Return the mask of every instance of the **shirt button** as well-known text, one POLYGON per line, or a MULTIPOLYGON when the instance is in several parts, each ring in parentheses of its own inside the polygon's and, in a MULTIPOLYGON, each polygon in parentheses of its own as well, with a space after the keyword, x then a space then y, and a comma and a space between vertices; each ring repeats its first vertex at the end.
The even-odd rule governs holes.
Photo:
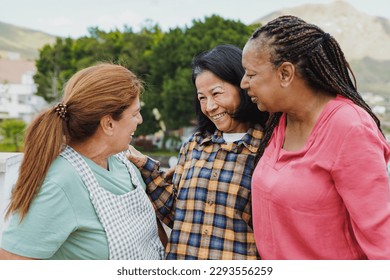
POLYGON ((214 203, 212 200, 209 200, 208 203, 211 207, 214 203))
POLYGON ((216 172, 213 172, 212 176, 215 177, 219 176, 218 175, 218 172, 214 171, 216 172))
POLYGON ((206 235, 208 234, 208 230, 206 229, 202 232, 206 235))

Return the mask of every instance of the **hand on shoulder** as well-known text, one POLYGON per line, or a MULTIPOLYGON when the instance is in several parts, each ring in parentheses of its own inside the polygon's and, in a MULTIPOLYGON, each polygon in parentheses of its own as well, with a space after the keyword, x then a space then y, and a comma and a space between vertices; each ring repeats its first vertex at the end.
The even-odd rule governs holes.
POLYGON ((129 160, 135 165, 139 168, 145 165, 146 161, 147 161, 147 157, 136 149, 131 145, 130 144, 127 152, 126 155, 129 160))

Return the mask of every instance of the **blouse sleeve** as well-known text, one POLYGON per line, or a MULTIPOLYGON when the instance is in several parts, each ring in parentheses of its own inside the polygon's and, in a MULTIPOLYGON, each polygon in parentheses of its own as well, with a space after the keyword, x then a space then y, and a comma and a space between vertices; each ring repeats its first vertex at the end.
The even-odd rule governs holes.
POLYGON ((10 223, 3 234, 1 247, 5 250, 15 254, 31 258, 44 259, 50 258, 61 246, 72 232, 77 229, 77 221, 71 205, 67 197, 61 188, 55 184, 48 182, 42 186, 38 195, 33 201, 27 214, 21 222, 18 214, 14 214, 11 218, 10 223))
POLYGON ((352 227, 357 240, 362 249, 369 259, 390 259, 390 193, 389 178, 387 172, 387 165, 389 158, 389 145, 380 133, 378 129, 366 126, 362 125, 352 127, 346 135, 343 135, 344 140, 337 154, 336 160, 332 169, 332 175, 337 189, 345 204, 345 206, 349 213, 352 227))
POLYGON ((179 183, 180 182, 184 164, 186 155, 187 146, 186 144, 182 146, 179 154, 178 161, 173 177, 167 180, 164 171, 160 169, 160 163, 148 157, 146 164, 140 169, 143 178, 147 186, 146 190, 156 210, 157 217, 170 227, 172 227, 177 195, 177 191, 179 183))

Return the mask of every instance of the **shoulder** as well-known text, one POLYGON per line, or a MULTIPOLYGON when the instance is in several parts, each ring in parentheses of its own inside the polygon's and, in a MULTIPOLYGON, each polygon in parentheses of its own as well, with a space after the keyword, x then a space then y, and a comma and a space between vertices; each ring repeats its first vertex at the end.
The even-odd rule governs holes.
POLYGON ((196 131, 196 132, 192 134, 184 144, 186 143, 190 144, 189 143, 193 142, 200 143, 204 141, 206 139, 210 139, 213 134, 206 132, 196 131))
POLYGON ((198 131, 194 133, 182 144, 181 150, 187 150, 191 149, 195 146, 200 145, 206 141, 211 140, 211 136, 210 134, 206 134, 199 131, 198 131))
POLYGON ((57 184, 60 186, 65 185, 69 185, 69 183, 73 184, 78 181, 82 182, 82 180, 79 174, 78 173, 68 160, 60 156, 58 156, 54 161, 50 167, 47 174, 45 181, 49 181, 53 183, 57 184))
POLYGON ((259 124, 254 124, 249 128, 247 132, 239 143, 239 144, 243 144, 251 153, 257 153, 263 136, 263 129, 261 125, 259 124))
POLYGON ((331 137, 335 145, 335 150, 339 149, 341 145, 348 146, 350 150, 357 150, 362 151, 364 146, 368 147, 370 149, 376 147, 377 150, 385 151, 388 155, 389 145, 374 120, 369 113, 352 101, 343 97, 337 97, 334 101, 331 108, 324 117, 322 123, 326 129, 323 129, 323 135, 327 135, 331 137))
POLYGON ((263 128, 260 124, 256 124, 248 130, 247 134, 248 134, 255 139, 260 140, 262 138, 263 134, 263 128))
POLYGON ((369 114, 364 109, 357 105, 352 101, 346 98, 338 96, 335 100, 331 101, 332 103, 329 108, 327 113, 324 118, 324 121, 329 123, 334 130, 340 133, 347 132, 353 128, 359 127, 361 128, 363 127, 367 129, 376 131, 378 130, 377 126, 375 122, 369 114))
POLYGON ((47 191, 57 189, 56 192, 61 192, 73 203, 77 201, 83 200, 89 197, 89 193, 80 175, 72 165, 63 157, 59 156, 55 160, 50 167, 41 188, 41 191, 47 191))

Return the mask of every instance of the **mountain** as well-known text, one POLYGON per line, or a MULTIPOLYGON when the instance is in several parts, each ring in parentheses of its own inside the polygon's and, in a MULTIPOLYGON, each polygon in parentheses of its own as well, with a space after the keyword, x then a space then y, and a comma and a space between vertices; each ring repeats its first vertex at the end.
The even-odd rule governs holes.
POLYGON ((345 0, 337 0, 326 4, 307 4, 289 8, 282 9, 269 14, 254 21, 253 24, 259 23, 264 24, 277 17, 283 15, 294 15, 300 17, 306 21, 317 25, 327 32, 334 36, 339 43, 344 53, 346 58, 350 63, 357 79, 358 89, 361 91, 368 91, 390 97, 390 53, 389 49, 390 45, 390 19, 381 17, 371 16, 363 12, 357 10, 345 0))
POLYGON ((38 50, 46 44, 51 44, 55 42, 57 36, 55 36, 42 32, 5 23, 0 22, 0 53, 8 53, 6 52, 20 53, 21 57, 25 59, 33 59, 38 58, 39 54, 38 50))
POLYGON ((279 16, 288 14, 298 16, 306 21, 317 25, 330 34, 335 37, 340 44, 348 60, 361 59, 368 57, 378 60, 390 60, 390 53, 389 49, 390 43, 390 20, 382 17, 371 16, 357 10, 350 4, 346 1, 339 0, 326 4, 307 4, 279 10, 265 16, 253 22, 263 24, 279 16))

